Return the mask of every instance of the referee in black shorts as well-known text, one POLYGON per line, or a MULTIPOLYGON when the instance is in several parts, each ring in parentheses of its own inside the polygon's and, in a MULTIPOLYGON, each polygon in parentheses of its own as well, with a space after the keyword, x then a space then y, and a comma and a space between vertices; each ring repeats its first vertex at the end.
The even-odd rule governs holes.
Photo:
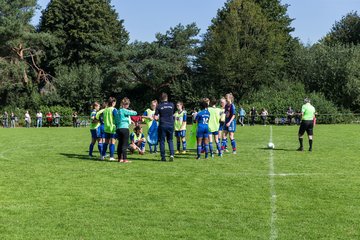
POLYGON ((315 110, 314 106, 311 105, 310 100, 309 98, 305 98, 304 101, 305 104, 302 107, 301 113, 302 119, 298 134, 300 146, 297 150, 299 151, 303 151, 304 150, 303 143, 303 137, 306 130, 308 136, 309 142, 309 151, 312 151, 313 135, 313 131, 315 114, 315 110))

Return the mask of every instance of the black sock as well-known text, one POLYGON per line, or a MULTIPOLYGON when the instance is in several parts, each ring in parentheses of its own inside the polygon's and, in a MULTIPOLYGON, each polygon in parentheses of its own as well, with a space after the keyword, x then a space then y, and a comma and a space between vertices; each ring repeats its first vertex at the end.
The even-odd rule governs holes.
POLYGON ((299 138, 300 148, 303 148, 303 138, 299 138))
POLYGON ((312 139, 309 139, 309 148, 312 149, 312 145, 313 141, 312 139))

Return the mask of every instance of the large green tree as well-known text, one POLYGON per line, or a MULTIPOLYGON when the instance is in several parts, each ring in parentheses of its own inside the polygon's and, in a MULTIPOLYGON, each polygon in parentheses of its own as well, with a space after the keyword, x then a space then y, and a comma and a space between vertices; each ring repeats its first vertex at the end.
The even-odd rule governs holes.
POLYGON ((240 97, 248 95, 255 91, 263 84, 270 84, 283 75, 283 70, 286 65, 286 56, 289 42, 291 38, 289 34, 292 30, 290 26, 291 21, 286 14, 286 6, 281 5, 279 1, 241 0, 228 0, 223 8, 219 10, 205 36, 199 62, 201 67, 201 71, 205 77, 203 80, 209 87, 210 94, 215 94, 233 91, 236 97, 240 97))
POLYGON ((356 45, 360 43, 360 18, 359 14, 355 11, 356 12, 351 12, 344 16, 341 20, 336 22, 333 26, 329 33, 322 39, 322 43, 323 42, 328 45, 345 44, 347 45, 352 44, 356 45))
POLYGON ((43 48, 51 43, 50 36, 46 34, 38 34, 30 23, 32 17, 33 17, 36 6, 36 0, 30 0, 24 1, 16 0, 2 0, 0 3, 0 91, 1 105, 17 105, 21 107, 33 107, 33 96, 41 92, 43 93, 51 89, 51 78, 40 66, 41 60, 44 56, 43 48))
POLYGON ((184 96, 184 92, 187 92, 187 96, 191 95, 189 91, 192 91, 190 87, 191 85, 190 75, 191 75, 192 62, 197 53, 197 47, 199 40, 197 37, 199 30, 195 24, 183 25, 180 24, 168 30, 165 34, 157 33, 155 42, 135 42, 129 45, 125 51, 115 51, 110 48, 103 48, 103 53, 98 61, 106 61, 108 65, 105 67, 108 69, 106 79, 111 79, 112 81, 104 81, 104 88, 106 91, 106 95, 127 95, 137 100, 138 104, 144 106, 150 99, 157 98, 162 91, 167 91, 176 96, 184 96))
POLYGON ((356 46, 336 45, 330 46, 323 44, 317 44, 307 47, 299 48, 294 55, 292 72, 290 78, 303 82, 308 92, 318 92, 323 93, 326 98, 334 103, 340 108, 350 109, 353 111, 360 112, 360 46, 356 46))
POLYGON ((111 46, 119 50, 125 47, 129 39, 128 34, 123 25, 123 20, 119 19, 118 15, 111 5, 111 0, 69 0, 65 1, 61 0, 51 0, 47 7, 42 13, 39 29, 40 32, 49 32, 58 38, 57 47, 49 49, 49 63, 54 67, 58 66, 61 64, 70 65, 75 64, 77 65, 86 63, 91 64, 95 64, 98 56, 100 54, 99 47, 104 46, 111 46))

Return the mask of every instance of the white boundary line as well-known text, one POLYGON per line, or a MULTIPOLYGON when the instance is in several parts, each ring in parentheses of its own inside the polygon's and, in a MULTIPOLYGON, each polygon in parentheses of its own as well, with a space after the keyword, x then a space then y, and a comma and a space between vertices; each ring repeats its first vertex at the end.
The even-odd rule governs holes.
MULTIPOLYGON (((274 240, 278 238, 278 233, 276 227, 277 214, 276 211, 276 201, 277 195, 276 197, 275 182, 274 163, 274 161, 273 150, 270 150, 269 163, 269 181, 270 185, 271 203, 271 208, 270 233, 270 240, 274 240)), ((270 126, 270 137, 269 142, 272 142, 272 134, 273 136, 272 130, 272 126, 270 126)))

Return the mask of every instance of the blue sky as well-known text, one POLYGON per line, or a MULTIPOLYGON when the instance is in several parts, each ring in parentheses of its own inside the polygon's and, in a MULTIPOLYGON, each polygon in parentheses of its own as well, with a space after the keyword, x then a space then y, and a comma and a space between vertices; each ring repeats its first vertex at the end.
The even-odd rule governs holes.
MULTIPOLYGON (((225 0, 112 0, 112 4, 116 8, 120 18, 125 20, 125 27, 130 34, 130 41, 138 40, 141 41, 153 41, 157 32, 165 33, 169 28, 181 23, 185 25, 195 22, 201 30, 201 33, 205 33, 207 28, 211 23, 211 19, 216 16, 217 10, 224 5, 225 0)), ((316 42, 324 36, 331 28, 333 24, 350 11, 358 11, 360 14, 360 0, 280 0, 284 4, 289 4, 288 11, 289 16, 295 19, 291 25, 296 28, 292 36, 299 37, 304 44, 311 44, 316 42)), ((38 4, 43 9, 45 9, 50 0, 38 0, 38 4)), ((38 24, 40 12, 39 10, 33 20, 34 25, 38 24)))

